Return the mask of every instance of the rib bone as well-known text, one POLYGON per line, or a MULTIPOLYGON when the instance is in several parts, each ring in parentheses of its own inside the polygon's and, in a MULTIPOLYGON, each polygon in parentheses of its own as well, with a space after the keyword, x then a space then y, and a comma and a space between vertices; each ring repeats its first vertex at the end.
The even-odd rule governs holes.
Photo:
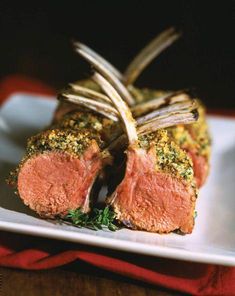
POLYGON ((98 100, 110 103, 111 101, 107 96, 99 92, 93 90, 89 88, 78 85, 78 84, 71 83, 69 84, 73 91, 78 94, 92 99, 98 99, 98 100))
POLYGON ((164 105, 168 105, 179 102, 183 102, 191 99, 187 93, 180 91, 181 92, 177 92, 173 93, 173 91, 169 96, 169 92, 168 94, 158 98, 152 99, 146 102, 140 103, 132 107, 132 114, 136 117, 154 110, 164 105))
POLYGON ((107 79, 118 92, 125 101, 130 105, 134 105, 135 102, 128 90, 126 88, 120 81, 106 65, 101 62, 103 61, 97 60, 95 56, 90 54, 90 51, 83 47, 83 48, 80 47, 80 43, 74 43, 76 52, 77 52, 83 57, 100 73, 107 79))
POLYGON ((162 108, 157 109, 141 117, 138 117, 137 119, 137 123, 140 124, 150 121, 154 118, 161 116, 167 116, 172 115, 176 113, 185 113, 189 112, 197 107, 198 104, 196 100, 188 100, 188 101, 177 103, 172 104, 162 108))
POLYGON ((168 47, 175 41, 179 38, 181 34, 176 32, 174 28, 169 28, 156 37, 145 47, 141 51, 128 66, 124 74, 124 80, 126 85, 133 84, 133 83, 148 64, 165 49, 168 47))
POLYGON ((196 122, 198 118, 198 114, 197 110, 193 110, 193 111, 181 114, 180 113, 171 115, 172 116, 167 116, 159 117, 142 125, 138 126, 138 134, 141 135, 147 134, 155 131, 162 128, 166 128, 172 126, 180 124, 190 124, 196 122))
POLYGON ((104 67, 105 67, 119 79, 121 80, 123 77, 123 76, 117 68, 116 68, 110 63, 100 55, 90 48, 84 44, 79 42, 74 42, 74 45, 76 49, 79 48, 83 50, 89 54, 91 56, 98 61, 99 61, 99 63, 104 65, 104 67))
POLYGON ((101 114, 108 118, 112 119, 114 121, 118 121, 119 119, 117 110, 113 107, 105 103, 104 103, 87 98, 82 96, 64 93, 61 96, 70 102, 80 105, 84 106, 101 114))
POLYGON ((96 83, 99 84, 104 91, 110 98, 118 111, 119 111, 120 116, 124 124, 125 129, 128 137, 129 143, 130 145, 135 144, 138 140, 138 138, 136 128, 136 123, 132 116, 130 110, 120 96, 113 86, 102 76, 98 73, 95 73, 93 77, 96 83))
MULTIPOLYGON (((172 104, 176 102, 182 102, 180 101, 190 100, 190 97, 186 94, 181 91, 179 92, 173 92, 169 93, 169 92, 165 95, 161 97, 154 99, 151 100, 147 102, 139 103, 139 104, 132 107, 132 113, 138 116, 159 107, 163 104, 172 104)), ((78 85, 79 84, 70 83, 69 85, 75 93, 88 98, 92 99, 96 99, 100 101, 108 104, 112 103, 112 102, 109 97, 99 92, 98 92, 86 87, 78 85)))
MULTIPOLYGON (((165 107, 160 108, 148 113, 143 116, 135 118, 139 126, 141 125, 162 116, 170 116, 177 113, 187 113, 196 108, 198 104, 196 100, 192 100, 189 96, 185 94, 185 97, 181 93, 180 98, 184 97, 184 101, 180 102, 173 103, 165 107)), ((101 102, 82 96, 76 94, 72 94, 64 93, 63 96, 69 101, 78 104, 102 114, 107 117, 112 119, 115 121, 119 121, 118 115, 118 111, 106 101, 107 102, 101 102)), ((178 100, 179 95, 171 97, 172 101, 178 100)), ((84 88, 85 91, 82 93, 86 93, 86 88, 84 88)), ((107 96, 108 100, 111 100, 108 98, 107 96)))

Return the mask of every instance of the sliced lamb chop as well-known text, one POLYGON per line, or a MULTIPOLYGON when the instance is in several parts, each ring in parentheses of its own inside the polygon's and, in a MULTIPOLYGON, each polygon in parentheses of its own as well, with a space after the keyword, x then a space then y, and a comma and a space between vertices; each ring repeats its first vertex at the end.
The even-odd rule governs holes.
POLYGON ((168 139, 167 135, 167 131, 161 130, 152 134, 138 138, 134 120, 127 105, 122 100, 118 93, 106 79, 99 74, 96 73, 94 77, 95 81, 100 84, 104 91, 110 98, 118 110, 126 131, 129 143, 126 153, 127 157, 126 170, 124 178, 113 193, 108 199, 108 203, 112 206, 119 220, 132 229, 140 229, 154 232, 167 233, 176 230, 180 230, 184 233, 191 233, 194 225, 194 212, 196 197, 196 192, 193 177, 193 171, 191 162, 184 151, 168 139))
POLYGON ((58 123, 28 140, 26 155, 13 175, 10 182, 17 186, 18 192, 20 197, 26 205, 43 217, 47 217, 54 218, 58 216, 63 217, 71 210, 79 208, 85 212, 89 212, 90 198, 90 193, 97 176, 101 171, 106 162, 110 160, 110 156, 106 153, 102 152, 106 140, 111 139, 113 122, 101 116, 83 112, 75 112, 75 114, 69 114, 58 123))

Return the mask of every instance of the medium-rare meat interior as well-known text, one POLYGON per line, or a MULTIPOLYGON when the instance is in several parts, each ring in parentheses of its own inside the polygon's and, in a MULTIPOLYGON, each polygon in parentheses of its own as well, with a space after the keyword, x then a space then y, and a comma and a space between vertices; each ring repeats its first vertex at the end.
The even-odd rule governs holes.
POLYGON ((113 121, 96 114, 88 113, 80 111, 75 111, 64 116, 61 120, 44 131, 30 138, 27 143, 26 154, 16 170, 11 174, 10 183, 16 186, 20 197, 24 203, 41 216, 53 218, 59 216, 64 217, 68 212, 68 210, 80 208, 85 212, 89 211, 90 205, 90 193, 97 176, 100 172, 104 163, 110 156, 101 152, 112 131, 113 121))
POLYGON ((127 226, 133 229, 138 229, 162 233, 167 233, 178 229, 184 233, 191 233, 194 225, 194 211, 197 192, 194 180, 192 164, 190 159, 185 152, 167 138, 167 131, 161 130, 147 136, 138 136, 136 127, 136 123, 129 109, 111 84, 100 75, 96 73, 95 78, 96 82, 100 85, 116 106, 119 111, 128 138, 127 159, 126 170, 124 178, 107 201, 113 208, 119 220, 127 226))

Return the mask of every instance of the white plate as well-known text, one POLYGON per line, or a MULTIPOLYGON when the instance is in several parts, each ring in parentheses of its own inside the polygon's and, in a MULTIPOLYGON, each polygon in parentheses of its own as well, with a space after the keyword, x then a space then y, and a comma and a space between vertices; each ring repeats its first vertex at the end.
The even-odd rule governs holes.
POLYGON ((209 117, 209 122, 213 138, 213 149, 211 165, 212 169, 207 183, 200 192, 197 202, 197 210, 198 214, 194 231, 191 235, 180 235, 174 234, 162 235, 124 229, 116 232, 104 231, 96 231, 81 229, 66 225, 58 225, 54 222, 46 221, 39 218, 27 208, 5 183, 4 179, 15 166, 24 153, 25 141, 28 136, 43 128, 51 120, 52 114, 57 102, 43 98, 28 96, 20 93, 10 98, 0 111, 0 229, 9 231, 48 237, 115 249, 157 256, 201 262, 228 265, 235 265, 235 136, 235 120, 221 117, 209 117))

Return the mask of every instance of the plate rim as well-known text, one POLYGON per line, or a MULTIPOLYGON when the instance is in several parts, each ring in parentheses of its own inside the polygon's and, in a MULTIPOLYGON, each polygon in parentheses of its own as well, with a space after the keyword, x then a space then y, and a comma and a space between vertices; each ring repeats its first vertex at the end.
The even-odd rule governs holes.
POLYGON ((47 227, 43 226, 28 225, 20 223, 1 221, 0 230, 7 231, 41 237, 60 240, 65 241, 87 245, 106 248, 126 252, 131 252, 148 256, 160 257, 193 262, 229 266, 235 266, 235 256, 205 253, 206 252, 198 252, 163 246, 153 245, 149 245, 142 243, 130 241, 126 241, 118 239, 113 238, 103 237, 96 236, 94 241, 94 235, 79 232, 75 232, 59 229, 51 229, 47 227))

